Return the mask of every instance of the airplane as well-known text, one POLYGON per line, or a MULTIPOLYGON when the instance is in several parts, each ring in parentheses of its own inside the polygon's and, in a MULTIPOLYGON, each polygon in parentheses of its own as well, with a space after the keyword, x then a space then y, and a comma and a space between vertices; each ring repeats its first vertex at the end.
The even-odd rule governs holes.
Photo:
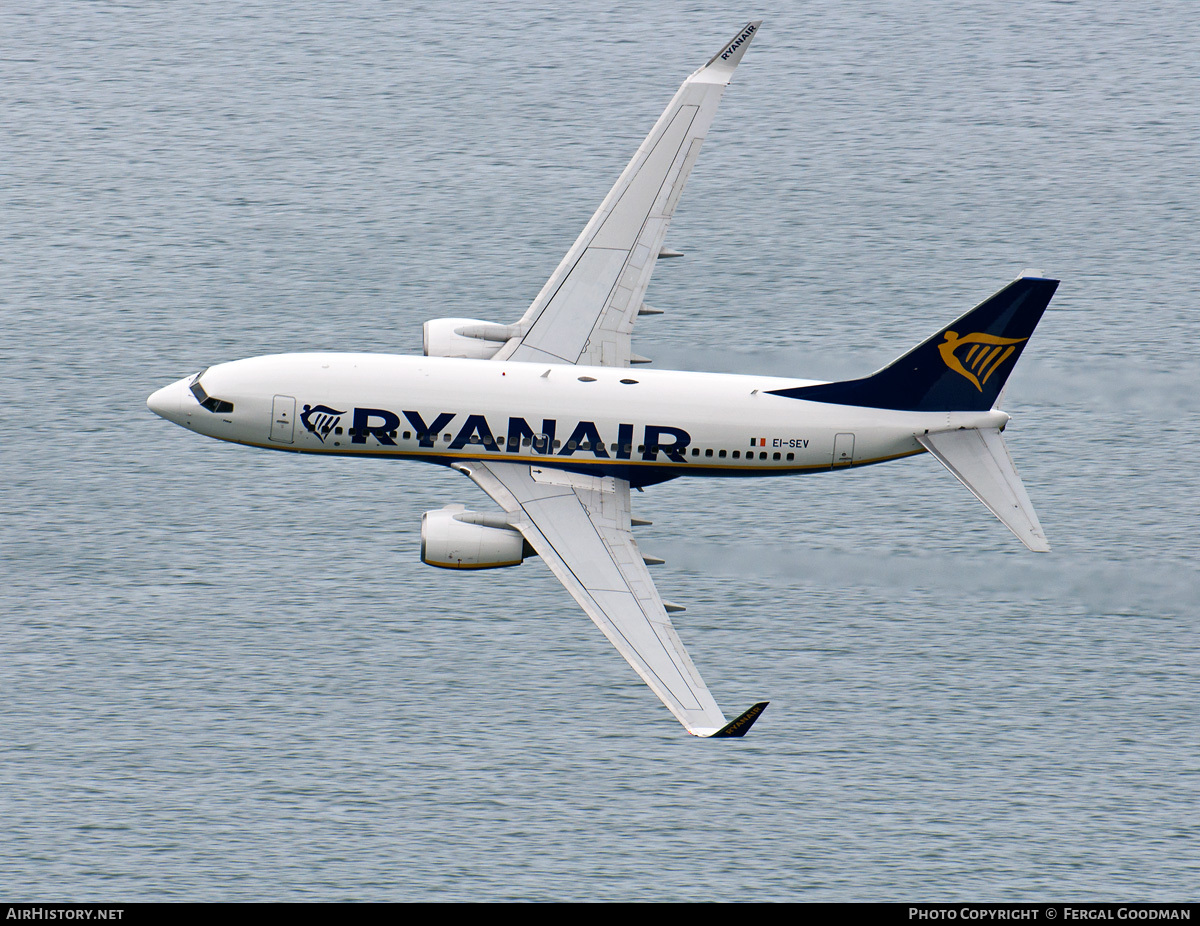
POLYGON ((208 437, 262 449, 430 462, 458 470, 495 501, 500 511, 476 511, 456 504, 422 515, 421 559, 431 566, 455 569, 509 568, 538 555, 612 644, 691 735, 720 738, 743 736, 768 704, 764 700, 729 722, 702 679, 668 616, 685 609, 661 598, 647 566, 663 561, 640 553, 632 528, 650 522, 632 516, 631 491, 679 477, 753 477, 835 473, 929 451, 1033 552, 1050 548, 1001 435, 1011 417, 997 407, 1002 389, 1059 283, 1031 270, 881 370, 857 380, 827 382, 770 376, 634 369, 647 361, 632 351, 631 335, 638 318, 659 313, 643 302, 657 259, 677 256, 664 243, 667 229, 724 90, 761 24, 751 21, 685 80, 597 210, 523 316, 512 325, 467 318, 433 319, 423 326, 423 356, 325 352, 272 355, 219 364, 153 392, 146 404, 159 416, 208 437))

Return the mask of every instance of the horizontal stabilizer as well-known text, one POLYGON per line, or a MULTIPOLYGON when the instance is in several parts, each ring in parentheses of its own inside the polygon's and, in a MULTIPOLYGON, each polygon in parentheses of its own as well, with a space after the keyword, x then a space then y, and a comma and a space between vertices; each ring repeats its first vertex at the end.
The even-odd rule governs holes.
POLYGON ((999 430, 995 428, 981 429, 963 429, 916 435, 917 440, 961 482, 1031 550, 1037 552, 1048 552, 1050 548, 1035 512, 999 430))
POLYGON ((712 738, 737 737, 743 737, 768 705, 770 703, 765 701, 754 704, 751 708, 719 730, 711 735, 712 738))

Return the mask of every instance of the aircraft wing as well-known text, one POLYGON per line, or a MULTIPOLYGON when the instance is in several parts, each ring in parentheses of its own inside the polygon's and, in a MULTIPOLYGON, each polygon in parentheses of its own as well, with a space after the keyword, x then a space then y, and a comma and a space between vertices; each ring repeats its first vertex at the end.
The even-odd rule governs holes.
POLYGON ((728 82, 761 22, 749 22, 711 60, 686 79, 604 200, 516 327, 520 334, 510 339, 492 359, 625 367, 631 363, 631 333, 675 209, 728 82))
POLYGON ((631 531, 630 485, 627 480, 576 474, 551 467, 516 463, 471 461, 452 465, 472 479, 508 513, 511 526, 517 528, 597 626, 688 731, 697 736, 742 736, 767 704, 761 702, 728 724, 675 632, 631 531))

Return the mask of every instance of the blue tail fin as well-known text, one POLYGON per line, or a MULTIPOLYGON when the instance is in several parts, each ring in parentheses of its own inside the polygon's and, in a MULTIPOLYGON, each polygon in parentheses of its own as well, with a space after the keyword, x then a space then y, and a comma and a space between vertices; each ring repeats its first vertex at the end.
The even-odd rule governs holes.
POLYGON ((774 390, 772 394, 826 403, 910 411, 984 411, 993 407, 1011 371, 1056 290, 1059 281, 1030 275, 1022 276, 941 331, 875 374, 858 380, 774 390))

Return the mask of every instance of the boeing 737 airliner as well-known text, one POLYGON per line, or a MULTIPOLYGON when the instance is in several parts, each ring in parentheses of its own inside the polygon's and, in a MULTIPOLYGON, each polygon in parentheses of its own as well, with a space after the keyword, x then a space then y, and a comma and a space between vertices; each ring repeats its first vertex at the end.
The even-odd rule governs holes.
POLYGON ((477 570, 518 564, 527 556, 539 555, 603 633, 688 731, 699 736, 743 736, 766 705, 764 701, 728 722, 693 665, 667 614, 683 609, 661 599, 649 573, 632 531, 630 491, 680 476, 745 477, 829 473, 928 451, 968 488, 1031 550, 1048 551, 1047 542, 1000 434, 1010 417, 996 408, 998 395, 1059 284, 1031 270, 880 371, 861 379, 833 383, 759 376, 630 369, 645 360, 631 350, 631 332, 639 316, 655 313, 642 302, 657 259, 675 255, 664 248, 665 233, 726 86, 760 25, 752 21, 684 82, 596 212, 524 315, 514 325, 451 317, 424 324, 424 357, 339 353, 297 353, 223 363, 158 390, 147 401, 154 413, 206 436, 265 449, 416 460, 450 466, 473 480, 502 510, 480 513, 455 505, 423 515, 420 556, 430 566, 477 570))

